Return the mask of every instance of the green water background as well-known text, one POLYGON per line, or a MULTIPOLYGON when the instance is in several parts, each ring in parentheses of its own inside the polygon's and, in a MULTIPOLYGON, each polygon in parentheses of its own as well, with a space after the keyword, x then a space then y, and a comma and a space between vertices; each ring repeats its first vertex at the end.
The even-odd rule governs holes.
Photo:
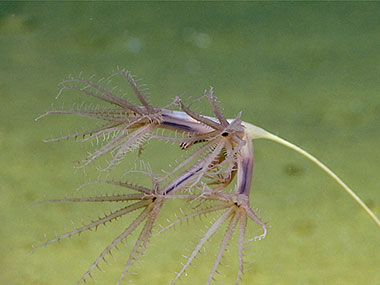
MULTIPOLYGON (((86 175, 73 169, 74 160, 80 158, 86 148, 74 142, 44 144, 41 140, 83 125, 79 118, 50 117, 34 123, 34 118, 48 109, 58 91, 57 84, 71 73, 106 76, 118 65, 130 69, 150 86, 153 104, 167 105, 175 95, 181 93, 195 98, 212 84, 227 117, 233 117, 241 110, 243 120, 256 124, 301 146, 318 157, 335 171, 356 191, 379 217, 380 209, 380 3, 249 3, 245 2, 197 3, 124 3, 118 2, 98 3, 19 3, 1 2, 0 7, 0 217, 0 284, 74 284, 103 249, 128 223, 128 216, 106 227, 39 250, 30 256, 31 246, 43 238, 44 232, 50 237, 71 228, 71 220, 77 221, 98 217, 107 206, 96 209, 82 205, 45 205, 29 208, 34 202, 73 193, 78 186, 97 176, 90 167, 86 175)), ((380 284, 380 231, 364 212, 324 173, 299 155, 272 142, 256 141, 255 146, 256 163, 251 199, 271 228, 266 239, 254 243, 246 260, 254 262, 244 276, 244 284, 380 284)), ((135 275, 130 277, 134 284, 169 284, 181 266, 182 254, 187 255, 199 238, 204 224, 196 222, 152 239, 151 246, 135 275)), ((185 284, 205 284, 220 237, 216 236, 184 278, 185 284)), ((114 284, 118 278, 136 235, 116 253, 117 261, 111 261, 112 266, 102 265, 107 273, 94 272, 99 284, 114 284)), ((237 268, 236 247, 232 242, 227 263, 231 268, 221 269, 227 276, 218 278, 224 284, 233 284, 237 268)), ((159 167, 168 146, 154 145, 142 157, 159 167)), ((81 102, 81 97, 68 96, 54 104, 81 102)), ((166 224, 164 216, 176 212, 173 205, 166 208, 161 223, 166 224)), ((260 232, 256 225, 249 223, 251 234, 260 232)))

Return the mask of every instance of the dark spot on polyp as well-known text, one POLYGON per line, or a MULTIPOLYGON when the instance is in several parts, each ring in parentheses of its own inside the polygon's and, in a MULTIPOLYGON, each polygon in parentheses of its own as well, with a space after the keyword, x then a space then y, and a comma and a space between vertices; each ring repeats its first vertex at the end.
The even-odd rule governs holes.
POLYGON ((228 136, 228 132, 223 132, 222 135, 224 137, 228 136))

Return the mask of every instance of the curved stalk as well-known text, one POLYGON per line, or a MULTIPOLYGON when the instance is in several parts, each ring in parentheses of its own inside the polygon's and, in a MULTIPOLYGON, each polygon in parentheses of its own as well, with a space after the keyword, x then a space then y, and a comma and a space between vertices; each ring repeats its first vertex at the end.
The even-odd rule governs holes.
POLYGON ((246 132, 251 139, 259 139, 259 138, 272 140, 294 150, 309 159, 336 181, 340 185, 341 185, 346 192, 356 201, 363 210, 365 210, 372 220, 376 223, 379 228, 380 226, 380 220, 376 216, 354 191, 347 186, 337 175, 324 164, 315 157, 299 147, 259 127, 253 125, 245 122, 243 123, 246 128, 246 132))

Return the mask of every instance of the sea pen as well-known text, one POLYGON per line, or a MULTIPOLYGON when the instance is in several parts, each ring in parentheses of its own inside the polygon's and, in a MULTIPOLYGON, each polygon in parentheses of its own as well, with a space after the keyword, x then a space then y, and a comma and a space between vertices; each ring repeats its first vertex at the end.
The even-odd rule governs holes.
POLYGON ((81 108, 65 110, 50 110, 36 119, 55 114, 75 115, 90 118, 103 123, 104 125, 49 140, 56 141, 73 138, 83 142, 92 141, 98 147, 81 159, 78 168, 83 168, 103 156, 111 156, 106 166, 99 171, 110 171, 123 160, 127 154, 141 149, 153 140, 161 140, 173 143, 188 152, 186 157, 163 175, 158 174, 148 167, 143 171, 151 178, 152 186, 147 187, 123 181, 114 181, 106 180, 93 182, 108 185, 115 185, 125 190, 121 194, 87 196, 79 198, 68 198, 45 201, 36 204, 53 203, 124 203, 121 208, 54 238, 38 244, 35 249, 98 227, 134 212, 139 212, 136 218, 128 223, 125 228, 100 254, 78 281, 80 283, 91 277, 95 268, 100 268, 100 264, 124 240, 142 226, 117 284, 123 281, 133 265, 143 254, 149 243, 159 215, 165 204, 174 199, 182 200, 188 203, 198 201, 201 205, 158 230, 159 234, 185 220, 215 212, 220 214, 204 234, 173 279, 173 284, 182 276, 206 243, 223 225, 227 226, 206 284, 212 282, 227 246, 236 230, 238 238, 238 270, 236 276, 236 284, 241 280, 244 272, 244 244, 254 240, 260 240, 266 236, 268 227, 252 209, 250 195, 254 164, 253 139, 269 139, 292 149, 309 159, 330 176, 363 208, 374 222, 380 227, 380 221, 361 199, 333 172, 316 158, 299 147, 261 128, 242 120, 240 113, 233 119, 225 118, 216 102, 212 88, 204 92, 202 98, 206 99, 213 110, 214 116, 205 116, 194 111, 177 95, 170 104, 163 108, 154 106, 147 100, 142 87, 131 73, 124 69, 118 69, 107 79, 94 81, 94 77, 84 78, 81 74, 77 77, 70 77, 61 83, 61 89, 57 97, 61 96, 66 90, 73 90, 78 94, 92 97, 109 105, 105 107, 81 108), (123 79, 130 87, 141 105, 132 104, 123 94, 118 94, 112 83, 115 76, 123 79), (262 228, 262 234, 252 238, 246 237, 247 224, 250 219, 262 228), (236 184, 232 192, 228 187, 234 180, 236 184))

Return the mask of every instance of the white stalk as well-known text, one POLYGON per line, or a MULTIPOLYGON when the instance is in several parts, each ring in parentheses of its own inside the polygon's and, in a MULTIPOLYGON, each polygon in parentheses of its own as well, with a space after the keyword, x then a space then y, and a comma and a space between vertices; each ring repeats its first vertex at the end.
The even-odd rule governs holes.
POLYGON ((246 129, 246 132, 251 139, 268 139, 274 141, 292 149, 301 154, 313 162, 324 171, 338 183, 342 186, 345 191, 359 204, 362 209, 364 209, 374 222, 380 227, 380 220, 376 216, 352 189, 351 189, 332 171, 324 164, 315 157, 299 147, 261 128, 246 122, 242 122, 246 129))

